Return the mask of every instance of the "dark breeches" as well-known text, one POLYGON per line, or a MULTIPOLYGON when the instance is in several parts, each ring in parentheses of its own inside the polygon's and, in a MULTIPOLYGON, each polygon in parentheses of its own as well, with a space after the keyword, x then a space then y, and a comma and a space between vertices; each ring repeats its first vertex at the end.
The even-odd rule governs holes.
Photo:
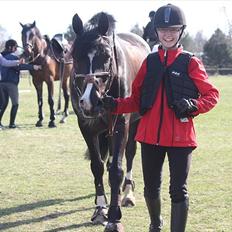
POLYGON ((1 83, 0 84, 0 120, 1 122, 4 113, 7 107, 9 100, 10 99, 12 103, 12 108, 14 109, 18 108, 19 96, 18 90, 18 86, 16 84, 5 82, 1 83))
POLYGON ((155 199, 159 197, 161 188, 162 178, 162 169, 166 154, 167 154, 168 158, 170 175, 170 179, 169 192, 172 202, 179 202, 183 201, 188 198, 187 183, 187 179, 190 167, 191 161, 192 152, 194 148, 190 147, 166 147, 158 146, 142 143, 141 145, 142 159, 142 163, 144 182, 144 196, 148 198, 155 199))

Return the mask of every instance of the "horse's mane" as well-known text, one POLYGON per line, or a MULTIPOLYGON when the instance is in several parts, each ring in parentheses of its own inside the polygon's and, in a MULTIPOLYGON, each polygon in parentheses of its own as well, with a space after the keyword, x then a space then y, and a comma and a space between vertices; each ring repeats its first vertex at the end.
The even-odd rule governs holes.
MULTIPOLYGON (((107 38, 102 38, 102 37, 98 29, 98 22, 100 17, 103 12, 102 12, 95 14, 88 22, 84 24, 83 32, 79 37, 78 35, 74 43, 73 55, 78 58, 83 57, 86 53, 96 42, 97 41, 102 40, 103 43, 107 42, 107 38)), ((109 23, 109 27, 106 36, 111 36, 113 33, 115 29, 115 23, 116 21, 113 16, 109 14, 104 12, 107 16, 109 23)))
POLYGON ((101 12, 96 14, 84 25, 84 28, 85 32, 95 31, 98 25, 98 22, 100 17, 102 13, 106 14, 107 17, 109 22, 109 28, 107 34, 108 36, 113 34, 111 33, 113 33, 115 29, 115 25, 116 21, 113 16, 105 12, 101 12))

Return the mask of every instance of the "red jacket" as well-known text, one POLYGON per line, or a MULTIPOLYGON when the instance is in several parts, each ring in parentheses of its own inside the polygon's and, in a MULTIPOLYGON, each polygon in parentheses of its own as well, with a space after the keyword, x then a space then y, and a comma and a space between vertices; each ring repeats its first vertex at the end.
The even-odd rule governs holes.
MULTIPOLYGON (((168 107, 166 94, 164 94, 164 106, 162 118, 162 123, 160 129, 159 129, 161 114, 161 85, 158 90, 157 96, 151 109, 144 114, 140 120, 135 139, 140 142, 162 146, 183 147, 196 147, 197 145, 193 119, 189 117, 187 122, 181 122, 180 119, 176 118, 174 111, 168 107)), ((197 87, 200 93, 200 97, 196 100, 197 102, 198 111, 193 113, 196 115, 207 112, 215 106, 219 99, 219 92, 209 81, 208 76, 202 63, 196 56, 191 58, 188 69, 188 73, 197 87)), ((122 114, 121 113, 139 112, 141 87, 147 71, 146 60, 145 60, 137 74, 132 86, 132 93, 130 97, 117 99, 118 104, 114 113, 122 114)), ((177 56, 184 50, 181 46, 175 50, 168 50, 167 66, 171 65, 177 56)), ((160 48, 158 52, 162 62, 164 61, 164 50, 160 48)))

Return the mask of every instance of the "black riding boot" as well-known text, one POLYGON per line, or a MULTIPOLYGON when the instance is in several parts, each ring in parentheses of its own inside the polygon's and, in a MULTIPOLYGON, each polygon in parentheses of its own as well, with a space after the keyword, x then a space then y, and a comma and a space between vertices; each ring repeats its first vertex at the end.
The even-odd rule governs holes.
POLYGON ((189 200, 187 198, 186 200, 178 203, 172 203, 171 206, 171 232, 184 232, 185 230, 187 220, 189 204, 189 200))
POLYGON ((13 105, 15 106, 12 106, 10 114, 10 122, 9 127, 11 128, 15 128, 16 127, 15 122, 16 114, 17 116, 18 105, 13 105))
POLYGON ((145 199, 146 203, 150 218, 151 223, 149 228, 149 232, 160 232, 162 228, 163 224, 163 221, 161 215, 161 202, 160 198, 154 199, 146 198, 145 196, 145 199))

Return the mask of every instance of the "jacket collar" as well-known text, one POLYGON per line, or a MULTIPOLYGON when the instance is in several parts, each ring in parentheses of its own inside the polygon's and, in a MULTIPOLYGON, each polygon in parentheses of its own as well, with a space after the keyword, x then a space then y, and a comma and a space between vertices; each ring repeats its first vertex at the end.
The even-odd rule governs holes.
MULTIPOLYGON (((183 51, 183 47, 180 45, 178 48, 170 50, 167 50, 167 66, 171 65, 174 62, 178 55, 182 53, 183 51)), ((164 63, 164 59, 165 51, 162 47, 161 45, 158 50, 159 55, 162 63, 164 63)))

